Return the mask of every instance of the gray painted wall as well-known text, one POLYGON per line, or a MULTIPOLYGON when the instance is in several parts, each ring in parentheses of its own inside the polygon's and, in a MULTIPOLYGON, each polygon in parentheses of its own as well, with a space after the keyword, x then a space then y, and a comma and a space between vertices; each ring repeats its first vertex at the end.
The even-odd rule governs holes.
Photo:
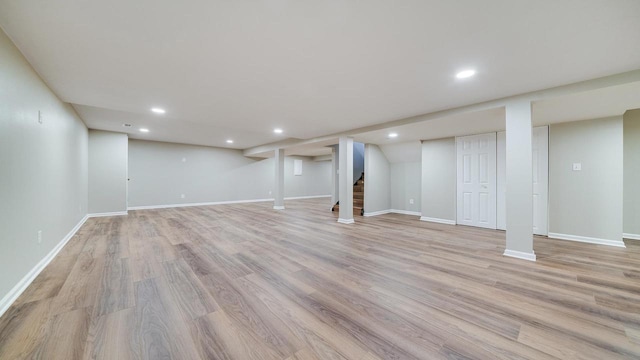
POLYGON ((364 161, 365 153, 365 146, 363 143, 353 142, 353 179, 354 183, 359 179, 364 171, 365 165, 364 161))
POLYGON ((398 163, 391 163, 390 169, 391 173, 391 209, 400 210, 416 212, 421 212, 421 182, 422 164, 419 162, 402 162, 398 163), (413 204, 410 203, 413 199, 413 204))
POLYGON ((0 113, 0 248, 0 298, 4 298, 14 286, 66 236, 84 216, 87 210, 87 129, 70 105, 61 102, 39 77, 4 33, 0 30, 0 113), (38 244, 37 233, 42 230, 42 242, 38 244), (42 125, 38 121, 38 111, 42 112, 42 125))
POLYGON ((89 130, 89 145, 88 194, 89 214, 116 212, 122 212, 127 210, 127 172, 128 150, 128 134, 94 130, 89 130))
POLYGON ((640 191, 639 187, 640 181, 640 108, 635 110, 627 111, 624 115, 624 131, 624 209, 623 232, 627 234, 632 234, 640 236, 640 191))
POLYGON ((456 159, 455 138, 446 138, 442 139, 423 141, 422 146, 422 175, 421 208, 422 216, 431 218, 456 221, 456 159))
POLYGON ((622 117, 616 117, 550 125, 549 150, 549 232, 618 241, 622 238, 623 182, 623 126, 622 117), (572 171, 572 163, 581 163, 582 171, 572 171))
MULTIPOLYGON (((274 172, 273 159, 256 160, 242 156, 242 151, 237 150, 147 141, 129 140, 129 207, 246 200, 267 199, 273 198, 274 172)), ((331 172, 330 162, 315 162, 303 157, 303 176, 293 176, 293 158, 287 157, 285 161, 285 197, 331 195, 331 172)))
MULTIPOLYGON (((310 196, 331 195, 331 161, 315 161, 308 157, 292 156, 285 157, 285 197, 299 197, 310 196), (294 170, 293 160, 298 159, 303 161, 301 176, 293 176, 294 170)), ((327 202, 329 205, 330 201, 328 198, 327 202)))
POLYGON ((376 145, 370 144, 366 144, 364 157, 365 163, 364 169, 365 173, 364 200, 364 208, 366 213, 369 213, 391 209, 391 195, 390 191, 391 187, 390 169, 390 165, 382 150, 376 145))

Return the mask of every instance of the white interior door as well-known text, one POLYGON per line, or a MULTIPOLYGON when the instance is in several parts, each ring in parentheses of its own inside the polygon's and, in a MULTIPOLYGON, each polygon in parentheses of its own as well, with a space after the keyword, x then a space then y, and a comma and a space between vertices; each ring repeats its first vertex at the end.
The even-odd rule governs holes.
MULTIPOLYGON (((532 161, 533 171, 533 233, 539 235, 547 235, 548 231, 548 148, 549 129, 548 126, 544 126, 534 128, 532 142, 533 157, 532 161)), ((501 132, 497 134, 497 185, 498 189, 497 224, 498 229, 506 230, 506 141, 505 132, 501 132)))
POLYGON ((485 134, 461 137, 456 138, 457 154, 457 224, 496 229, 496 133, 485 134))

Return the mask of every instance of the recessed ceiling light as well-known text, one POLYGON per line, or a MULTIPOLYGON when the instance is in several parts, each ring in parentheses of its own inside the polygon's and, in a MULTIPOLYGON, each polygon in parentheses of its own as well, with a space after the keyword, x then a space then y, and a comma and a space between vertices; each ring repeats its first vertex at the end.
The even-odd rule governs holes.
POLYGON ((283 130, 279 128, 275 128, 277 129, 274 129, 274 133, 278 134, 282 134, 283 132, 283 130))
POLYGON ((394 138, 398 137, 398 134, 394 132, 390 133, 388 135, 389 138, 394 138))
POLYGON ((232 144, 234 141, 230 139, 229 139, 225 141, 227 142, 225 143, 232 144))
POLYGON ((456 74, 456 78, 461 79, 468 78, 474 76, 476 73, 476 71, 472 69, 467 70, 461 71, 456 74))
POLYGON ((140 128, 139 131, 142 132, 146 133, 149 132, 149 129, 145 128, 140 128))
POLYGON ((164 114, 167 112, 164 109, 160 108, 151 108, 151 110, 153 113, 160 114, 164 114))

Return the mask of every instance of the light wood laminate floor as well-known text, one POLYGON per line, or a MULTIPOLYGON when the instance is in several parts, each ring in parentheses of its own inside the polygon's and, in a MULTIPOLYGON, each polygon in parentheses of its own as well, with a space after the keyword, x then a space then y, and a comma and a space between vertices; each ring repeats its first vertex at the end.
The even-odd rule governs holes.
POLYGON ((127 216, 90 219, 0 320, 0 359, 84 359, 360 359, 597 359, 640 358, 640 242, 627 241, 627 249, 535 238, 538 263, 504 257, 504 232, 420 222, 415 216, 391 214, 368 218, 357 217, 354 225, 338 224, 327 199, 288 201, 284 211, 271 210, 272 203, 262 203, 134 211, 127 216))

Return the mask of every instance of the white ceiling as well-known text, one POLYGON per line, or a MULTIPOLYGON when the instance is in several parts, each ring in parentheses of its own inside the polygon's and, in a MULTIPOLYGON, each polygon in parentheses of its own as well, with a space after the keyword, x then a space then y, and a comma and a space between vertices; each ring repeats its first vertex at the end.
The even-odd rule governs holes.
POLYGON ((219 126, 215 123, 196 123, 175 118, 169 115, 159 116, 149 112, 140 114, 81 105, 75 104, 74 108, 89 128, 103 130, 128 133, 130 138, 158 141, 192 144, 197 145, 225 147, 229 148, 242 149, 266 142, 275 142, 281 140, 286 137, 272 132, 260 132, 251 130, 231 129, 227 127, 219 126), (146 128, 151 131, 147 133, 139 132, 139 128, 146 128), (225 140, 234 140, 233 144, 228 144, 225 140), (129 128, 124 127, 123 124, 131 124, 129 128))
POLYGON ((411 0, 401 2, 337 0, 321 1, 215 1, 123 0, 101 1, 71 0, 0 0, 0 24, 51 88, 65 101, 74 104, 89 127, 110 130, 121 129, 125 120, 150 127, 149 139, 227 147, 223 140, 234 138, 234 148, 244 148, 277 141, 271 130, 278 125, 286 130, 283 137, 307 139, 406 117, 632 70, 640 69, 640 0, 516 0, 461 1, 411 0), (478 70, 477 77, 463 81, 455 80, 454 73, 469 66, 478 70), (166 116, 148 116, 152 105, 166 108, 166 116))
POLYGON ((640 108, 640 82, 635 82, 622 85, 609 87, 591 91, 582 92, 564 96, 548 99, 534 103, 533 107, 532 118, 534 125, 544 125, 563 122, 574 121, 623 115, 627 110, 640 108))
MULTIPOLYGON (((636 82, 617 86, 614 86, 557 97, 537 102, 532 105, 532 121, 534 126, 614 116, 622 116, 626 110, 640 108, 640 82, 636 82)), ((435 119, 363 133, 354 136, 355 140, 360 142, 387 145, 398 144, 406 142, 478 134, 505 130, 505 112, 503 107, 480 111, 463 113, 435 119), (398 138, 388 138, 390 132, 398 133, 398 138)))
POLYGON ((406 142, 382 145, 380 147, 389 162, 394 163, 421 162, 422 156, 422 146, 420 141, 409 141, 411 142, 406 142))
POLYGON ((503 130, 505 127, 505 111, 503 107, 483 111, 471 112, 400 126, 359 134, 353 137, 356 141, 383 145, 389 145, 403 143, 410 141, 415 141, 436 139, 457 136, 478 134, 503 130), (398 138, 389 138, 388 135, 391 131, 398 134, 398 138))

